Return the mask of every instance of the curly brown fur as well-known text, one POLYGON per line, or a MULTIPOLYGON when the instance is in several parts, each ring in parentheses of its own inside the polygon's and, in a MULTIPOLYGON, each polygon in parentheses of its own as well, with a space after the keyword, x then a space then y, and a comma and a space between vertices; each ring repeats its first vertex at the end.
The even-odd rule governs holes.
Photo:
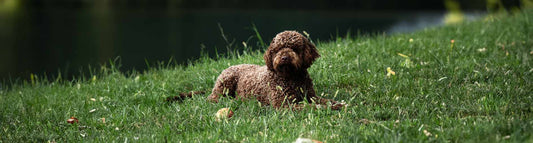
POLYGON ((285 31, 276 35, 264 55, 266 66, 246 64, 232 66, 224 70, 217 79, 211 94, 207 99, 217 103, 220 96, 229 96, 237 98, 256 98, 264 105, 270 105, 276 108, 283 107, 291 107, 300 108, 304 106, 298 103, 302 101, 306 101, 313 103, 325 105, 329 102, 332 104, 331 109, 339 109, 343 106, 332 100, 322 98, 316 95, 312 81, 307 70, 318 57, 320 57, 314 45, 309 40, 299 33, 295 31, 285 31))

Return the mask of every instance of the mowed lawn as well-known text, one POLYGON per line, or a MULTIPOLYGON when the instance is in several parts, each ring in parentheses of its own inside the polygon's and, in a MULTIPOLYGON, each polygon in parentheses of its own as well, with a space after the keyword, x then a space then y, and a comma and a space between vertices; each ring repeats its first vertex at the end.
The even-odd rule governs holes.
MULTIPOLYGON (((279 110, 260 105, 257 101, 235 101, 225 97, 218 103, 205 102, 216 78, 222 70, 232 65, 247 63, 263 65, 262 50, 229 53, 214 60, 206 56, 187 65, 160 65, 143 72, 131 71, 124 74, 117 69, 118 63, 109 63, 94 71, 94 76, 86 78, 80 77, 73 81, 45 79, 37 73, 32 80, 11 84, 9 89, 0 89, 0 142, 214 142, 293 142, 300 137, 325 142, 533 142, 533 10, 524 10, 511 14, 501 14, 488 16, 476 21, 431 28, 407 34, 382 34, 341 37, 327 41, 314 41, 322 56, 308 69, 318 95, 337 100, 343 100, 349 105, 339 111, 305 109, 301 111, 279 110), (181 102, 167 103, 164 98, 188 91, 203 91, 207 92, 181 102), (216 122, 215 113, 223 107, 229 107, 235 112, 232 118, 216 122), (73 116, 79 121, 72 124, 66 121, 73 116)), ((307 31, 313 38, 312 28, 307 31)))

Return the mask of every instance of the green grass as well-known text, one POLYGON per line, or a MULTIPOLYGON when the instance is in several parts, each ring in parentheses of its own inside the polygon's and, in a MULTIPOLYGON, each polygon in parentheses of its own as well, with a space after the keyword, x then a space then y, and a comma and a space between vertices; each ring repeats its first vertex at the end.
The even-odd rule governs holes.
POLYGON ((101 142, 147 142, 180 141, 189 142, 293 142, 299 137, 331 142, 533 142, 533 11, 526 10, 513 14, 502 14, 467 23, 428 29, 408 34, 345 37, 326 42, 316 42, 321 56, 309 70, 318 95, 348 102, 350 106, 340 111, 306 109, 302 111, 279 110, 260 106, 257 101, 235 101, 224 97, 218 105, 205 101, 219 73, 228 66, 246 63, 263 64, 261 51, 247 51, 240 54, 234 53, 225 58, 214 60, 205 57, 187 66, 160 66, 141 73, 133 71, 127 74, 119 72, 114 66, 103 66, 94 78, 71 81, 48 81, 39 77, 30 82, 15 84, 9 89, 0 90, 0 142, 92 141, 101 142), (207 91, 206 95, 199 95, 179 103, 165 103, 164 98, 188 91, 207 91), (225 107, 237 109, 233 117, 223 122, 215 122, 214 115, 218 110, 225 107), (78 124, 70 124, 65 121, 72 116, 80 119, 78 124), (397 74, 387 76, 387 67, 391 68, 397 74))

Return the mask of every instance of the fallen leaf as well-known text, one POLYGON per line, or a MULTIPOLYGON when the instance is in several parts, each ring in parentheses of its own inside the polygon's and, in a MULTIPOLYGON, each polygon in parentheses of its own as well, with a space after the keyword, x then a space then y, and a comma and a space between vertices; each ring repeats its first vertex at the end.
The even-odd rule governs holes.
POLYGON ((297 138, 295 142, 293 143, 324 143, 320 141, 307 138, 297 138))
POLYGON ((80 121, 76 118, 74 117, 70 117, 72 118, 67 119, 67 123, 74 124, 74 123, 78 123, 80 121))
POLYGON ((432 136, 432 135, 429 131, 425 130, 423 130, 423 132, 426 136, 430 137, 428 136, 432 136))
POLYGON ((215 113, 215 117, 217 121, 221 121, 223 119, 227 119, 232 117, 234 113, 233 112, 230 108, 223 108, 219 110, 218 110, 216 114, 215 113))
POLYGON ((387 67, 387 77, 390 77, 391 75, 395 75, 395 72, 389 67, 387 67))
POLYGON ((401 53, 397 53, 398 55, 405 58, 409 58, 410 57, 401 53))

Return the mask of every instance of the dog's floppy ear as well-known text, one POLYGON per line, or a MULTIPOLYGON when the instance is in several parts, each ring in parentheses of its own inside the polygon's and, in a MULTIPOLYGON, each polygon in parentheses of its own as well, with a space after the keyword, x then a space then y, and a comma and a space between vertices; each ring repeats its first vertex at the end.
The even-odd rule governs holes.
POLYGON ((268 48, 265 52, 263 57, 265 61, 265 63, 269 70, 274 70, 273 63, 272 55, 275 54, 273 52, 274 47, 272 46, 274 46, 273 42, 274 42, 273 40, 268 48))
POLYGON ((315 58, 319 58, 320 56, 314 44, 313 44, 307 39, 305 39, 305 44, 303 62, 302 68, 306 69, 310 67, 312 63, 317 59, 315 58))

